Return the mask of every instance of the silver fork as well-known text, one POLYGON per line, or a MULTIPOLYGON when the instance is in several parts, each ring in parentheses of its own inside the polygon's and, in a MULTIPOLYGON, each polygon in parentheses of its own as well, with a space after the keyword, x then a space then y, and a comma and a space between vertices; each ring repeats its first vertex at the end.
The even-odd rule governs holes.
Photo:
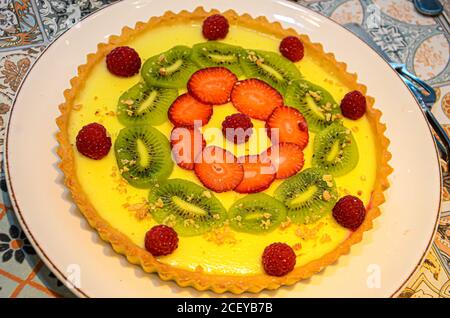
POLYGON ((390 58, 375 42, 369 34, 359 24, 353 23, 343 25, 366 43, 374 50, 396 71, 413 94, 421 107, 430 125, 439 139, 434 137, 436 144, 441 155, 446 162, 449 167, 450 165, 450 139, 441 125, 431 111, 431 107, 436 101, 436 95, 434 89, 422 80, 407 70, 405 65, 394 62, 390 58), (426 94, 423 93, 424 90, 426 94))

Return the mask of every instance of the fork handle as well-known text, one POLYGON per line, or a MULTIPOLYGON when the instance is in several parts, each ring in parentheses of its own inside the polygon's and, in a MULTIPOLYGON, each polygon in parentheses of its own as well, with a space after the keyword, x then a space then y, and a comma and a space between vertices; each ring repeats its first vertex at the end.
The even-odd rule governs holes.
POLYGON ((399 74, 413 93, 424 102, 426 106, 436 103, 436 94, 433 88, 424 81, 408 71, 405 66, 406 65, 395 63, 391 63, 391 65, 399 74), (424 94, 420 89, 426 90, 427 94, 424 94))
POLYGON ((436 118, 428 108, 425 108, 424 111, 427 119, 436 134, 439 138, 439 140, 435 139, 437 145, 439 149, 443 154, 448 167, 450 167, 450 139, 445 131, 436 118))

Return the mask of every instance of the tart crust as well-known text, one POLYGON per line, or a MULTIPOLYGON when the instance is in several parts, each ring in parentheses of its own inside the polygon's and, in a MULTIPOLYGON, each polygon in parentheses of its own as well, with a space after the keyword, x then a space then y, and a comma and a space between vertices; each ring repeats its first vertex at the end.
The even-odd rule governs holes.
MULTIPOLYGON (((94 66, 103 60, 112 49, 127 42, 141 33, 162 26, 167 26, 194 21, 201 21, 209 15, 220 12, 216 10, 206 11, 201 7, 197 7, 193 12, 183 11, 179 13, 167 12, 162 17, 153 17, 146 22, 137 22, 134 29, 124 26, 120 36, 110 36, 108 43, 100 43, 97 47, 97 52, 88 55, 86 64, 79 66, 77 76, 71 79, 71 88, 64 91, 65 102, 59 106, 61 114, 56 121, 60 130, 56 135, 59 146, 57 152, 61 159, 59 166, 65 175, 65 184, 69 189, 75 202, 83 215, 104 241, 109 242, 115 251, 126 256, 129 262, 139 265, 147 272, 156 272, 163 281, 173 280, 181 287, 191 286, 198 290, 210 290, 218 293, 231 292, 237 294, 248 292, 256 293, 265 289, 274 290, 283 285, 291 285, 303 279, 308 278, 336 261, 341 255, 349 253, 351 246, 361 241, 364 232, 372 228, 372 221, 381 214, 379 207, 385 200, 383 193, 389 186, 387 178, 393 169, 388 165, 391 155, 388 150, 389 140, 383 135, 387 127, 380 122, 381 112, 373 107, 374 103, 374 98, 367 96, 367 114, 376 138, 377 156, 377 169, 376 180, 364 223, 334 250, 315 260, 303 266, 297 267, 291 272, 282 277, 275 277, 264 274, 246 276, 216 275, 179 269, 160 262, 147 251, 133 243, 130 239, 113 227, 99 215, 83 191, 76 174, 74 160, 74 151, 69 139, 68 126, 71 112, 74 107, 74 101, 77 95, 83 88, 85 82, 94 66)), ((280 38, 290 35, 298 36, 304 44, 307 51, 314 51, 329 62, 333 63, 340 78, 350 89, 360 91, 365 95, 367 90, 365 85, 357 83, 357 75, 348 73, 346 63, 336 61, 334 54, 324 52, 321 43, 312 43, 307 35, 299 35, 294 29, 284 29, 279 22, 270 22, 264 17, 252 18, 249 14, 238 15, 233 9, 220 14, 225 16, 231 25, 237 25, 274 35, 280 38)))

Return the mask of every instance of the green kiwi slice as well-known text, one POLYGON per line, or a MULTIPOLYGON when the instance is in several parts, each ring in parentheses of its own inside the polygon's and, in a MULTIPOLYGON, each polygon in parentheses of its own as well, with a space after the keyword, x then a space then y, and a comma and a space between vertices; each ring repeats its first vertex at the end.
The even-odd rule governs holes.
POLYGON ((167 110, 178 95, 178 89, 163 88, 152 86, 148 86, 143 81, 130 88, 120 96, 117 107, 118 120, 125 125, 137 125, 144 124, 157 125, 161 124, 167 120, 167 110))
POLYGON ((144 64, 142 68, 141 75, 149 86, 154 86, 168 88, 185 88, 187 82, 190 77, 198 68, 197 66, 191 58, 192 51, 190 47, 179 45, 181 46, 176 46, 167 51, 149 58, 144 64))
POLYGON ((351 130, 345 127, 340 122, 336 122, 323 130, 315 136, 313 147, 313 151, 312 166, 320 168, 326 172, 335 176, 342 176, 354 169, 358 162, 359 158, 359 154, 357 145, 352 133, 351 130))
POLYGON ((202 234, 215 228, 222 226, 227 217, 227 213, 221 202, 207 189, 192 182, 180 179, 170 179, 158 186, 151 189, 149 196, 149 210, 153 217, 157 222, 165 224, 174 228, 179 235, 184 236, 192 236, 202 234))
POLYGON ((198 64, 202 68, 219 66, 228 68, 231 72, 240 77, 243 73, 242 69, 240 65, 240 59, 246 52, 240 47, 219 42, 213 41, 208 42, 201 43, 195 44, 192 48, 192 60, 198 64))
POLYGON ((333 177, 316 168, 309 168, 294 176, 287 179, 275 190, 274 194, 275 198, 284 203, 287 209, 287 215, 294 223, 301 224, 309 224, 317 221, 331 211, 337 200, 337 192, 335 183, 333 177))
POLYGON ((237 231, 251 233, 267 233, 272 231, 277 228, 286 217, 286 209, 283 203, 264 193, 257 193, 248 195, 238 200, 230 207, 229 212, 230 226, 237 231))
POLYGON ((173 168, 173 162, 171 158, 171 149, 168 139, 160 132, 156 129, 150 126, 129 126, 120 131, 114 145, 116 160, 121 173, 122 177, 126 179, 130 185, 140 188, 147 188, 156 182, 167 179, 171 173, 173 168))
POLYGON ((313 132, 318 132, 327 127, 339 118, 340 110, 339 106, 329 92, 321 87, 305 80, 299 80, 291 83, 286 90, 285 99, 285 104, 298 109, 304 116, 307 122, 309 129, 313 132))
POLYGON ((246 50, 245 54, 240 59, 242 68, 246 76, 250 78, 257 78, 266 82, 277 90, 282 94, 284 94, 287 88, 293 81, 302 78, 299 69, 293 63, 277 53, 257 50, 246 50))

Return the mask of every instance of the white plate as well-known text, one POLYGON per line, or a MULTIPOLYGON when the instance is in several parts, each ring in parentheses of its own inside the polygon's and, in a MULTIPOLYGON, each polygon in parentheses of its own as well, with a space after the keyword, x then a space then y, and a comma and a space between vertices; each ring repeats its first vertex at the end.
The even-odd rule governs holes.
POLYGON ((55 152, 57 145, 55 120, 59 114, 58 106, 63 100, 62 92, 69 87, 69 79, 76 75, 76 67, 84 62, 88 53, 95 52, 97 43, 106 41, 109 35, 118 34, 124 25, 134 26, 136 21, 146 21, 149 17, 162 15, 166 10, 179 11, 183 9, 191 10, 202 4, 206 9, 216 8, 220 10, 233 9, 240 13, 249 13, 254 16, 265 16, 272 21, 279 21, 286 27, 292 27, 310 36, 313 42, 322 42, 326 51, 334 52, 337 59, 348 64, 350 72, 358 72, 360 81, 368 86, 368 94, 376 98, 376 106, 384 113, 382 120, 387 123, 393 158, 391 164, 395 170, 390 178, 391 186, 387 193, 387 201, 382 208, 382 216, 375 220, 375 228, 365 235, 363 242, 353 247, 351 253, 309 280, 276 291, 259 293, 259 296, 284 297, 334 296, 343 297, 387 297, 395 294, 408 278, 422 259, 431 241, 439 213, 441 180, 437 154, 430 130, 418 105, 399 77, 379 56, 360 40, 332 21, 304 8, 289 2, 272 0, 226 0, 222 1, 200 0, 131 0, 117 3, 94 14, 72 28, 51 45, 33 66, 19 92, 11 114, 6 145, 6 164, 8 185, 19 220, 38 253, 58 278, 64 281, 80 276, 80 286, 73 290, 77 295, 95 297, 135 296, 172 297, 217 296, 209 292, 198 292, 190 288, 179 288, 174 282, 163 282, 155 275, 144 273, 139 267, 129 264, 124 257, 117 255, 108 244, 102 242, 77 210, 62 182, 62 174, 57 167, 58 158, 55 152))

